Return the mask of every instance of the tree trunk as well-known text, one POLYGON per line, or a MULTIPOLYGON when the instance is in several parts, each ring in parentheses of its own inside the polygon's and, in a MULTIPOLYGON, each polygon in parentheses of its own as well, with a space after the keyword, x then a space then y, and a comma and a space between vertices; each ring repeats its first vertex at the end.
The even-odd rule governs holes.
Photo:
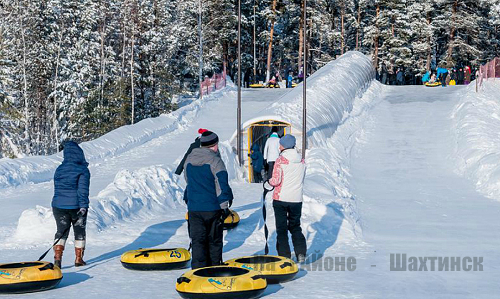
MULTIPOLYGON (((427 59, 426 66, 426 70, 429 71, 430 71, 431 61, 431 54, 432 50, 431 43, 431 38, 429 35, 427 38, 428 48, 427 59)), ((427 15, 427 22, 430 27, 431 20, 430 13, 430 12, 428 12, 427 15)))
POLYGON ((130 70, 131 90, 131 124, 134 124, 135 114, 135 101, 134 82, 134 78, 133 74, 134 68, 133 61, 134 63, 134 25, 131 26, 133 26, 132 30, 131 41, 131 49, 130 66, 130 70))
POLYGON ((360 49, 359 48, 359 36, 360 30, 361 12, 361 5, 358 4, 358 12, 357 21, 356 38, 356 50, 360 49))
MULTIPOLYGON (((23 87, 24 109, 24 120, 25 126, 24 130, 25 148, 25 153, 28 154, 30 153, 30 137, 29 126, 30 120, 29 115, 28 90, 27 77, 26 70, 27 66, 26 59, 27 54, 26 51, 25 28, 24 27, 23 16, 21 15, 19 17, 21 21, 21 29, 20 27, 21 32, 23 48, 23 87)), ((21 9, 22 8, 18 7, 19 13, 21 14, 21 9)))
POLYGON ((378 3, 377 2, 376 13, 376 33, 374 37, 374 46, 375 48, 373 58, 373 63, 375 68, 379 67, 378 66, 378 51, 379 35, 378 20, 380 12, 380 7, 378 3))
POLYGON ((344 35, 344 26, 345 8, 345 1, 342 1, 341 14, 341 55, 345 54, 344 53, 344 47, 345 42, 344 35))
POLYGON ((267 62, 267 66, 266 81, 267 83, 270 79, 271 66, 272 52, 272 45, 274 30, 274 17, 277 0, 273 0, 272 10, 273 14, 273 19, 271 20, 270 39, 268 49, 267 62))
POLYGON ((452 7, 451 27, 450 30, 450 38, 448 44, 449 44, 448 51, 448 55, 447 60, 450 61, 451 61, 454 48, 453 44, 454 40, 455 32, 456 28, 455 27, 456 17, 458 2, 458 0, 455 0, 452 7))

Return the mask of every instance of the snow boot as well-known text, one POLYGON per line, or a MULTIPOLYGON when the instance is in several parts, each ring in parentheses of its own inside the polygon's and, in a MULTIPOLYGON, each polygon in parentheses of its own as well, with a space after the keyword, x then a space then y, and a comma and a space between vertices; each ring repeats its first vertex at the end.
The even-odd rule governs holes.
POLYGON ((79 248, 75 247, 75 267, 85 266, 86 264, 86 263, 83 259, 84 252, 84 248, 79 248))
POLYGON ((64 251, 64 246, 62 245, 56 245, 53 247, 54 253, 54 265, 60 268, 61 268, 63 251, 64 251))
POLYGON ((297 257, 297 262, 300 264, 304 264, 305 262, 305 255, 303 254, 299 254, 297 257))

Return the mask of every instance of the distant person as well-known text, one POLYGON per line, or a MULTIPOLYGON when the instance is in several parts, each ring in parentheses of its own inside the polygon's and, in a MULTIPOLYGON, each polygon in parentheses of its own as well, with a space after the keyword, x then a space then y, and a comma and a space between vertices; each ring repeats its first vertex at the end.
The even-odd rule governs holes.
POLYGON ((279 146, 279 141, 280 139, 278 133, 278 127, 272 127, 272 132, 270 136, 267 140, 265 144, 263 157, 265 162, 268 166, 268 170, 267 177, 268 178, 272 177, 273 173, 274 164, 280 153, 279 146))
POLYGON ((464 70, 464 84, 467 85, 471 82, 471 70, 469 66, 466 66, 464 70))
POLYGON ((293 86, 293 78, 292 73, 289 73, 287 79, 287 88, 292 88, 293 86))
POLYGON ((427 71, 422 78, 422 82, 425 83, 426 83, 430 80, 431 74, 429 71, 427 71))
POLYGON ((56 170, 54 176, 54 195, 52 201, 52 208, 57 227, 57 231, 55 235, 55 240, 61 239, 54 246, 54 264, 60 268, 62 263, 62 256, 69 233, 70 228, 72 225, 75 239, 74 245, 75 247, 75 261, 74 265, 77 267, 87 265, 83 258, 86 242, 86 228, 87 214, 89 206, 89 196, 90 174, 83 150, 74 141, 70 141, 64 144, 63 154, 64 158, 62 163, 56 170))
POLYGON ((298 74, 298 78, 299 82, 302 82, 304 79, 304 75, 303 70, 301 67, 298 74))
POLYGON ((261 172, 263 168, 264 161, 262 153, 258 144, 253 144, 251 150, 252 152, 250 157, 252 160, 253 178, 253 182, 256 183, 261 183, 262 181, 262 176, 261 172))
POLYGON ((448 75, 448 71, 442 63, 441 66, 437 68, 437 77, 440 79, 438 79, 441 83, 443 87, 446 87, 446 79, 448 75))
POLYGON ((200 138, 203 133, 209 130, 201 128, 198 131, 199 135, 200 136, 196 137, 193 143, 191 143, 183 158, 176 169, 175 174, 180 175, 181 175, 184 169, 185 159, 186 161, 187 156, 191 153, 194 148, 199 148, 200 146, 200 138))
POLYGON ((431 77, 430 78, 429 83, 435 83, 436 81, 436 74, 432 73, 431 77))
POLYGON ((306 166, 300 155, 295 148, 296 141, 293 135, 287 134, 280 139, 280 157, 276 160, 275 169, 273 175, 269 181, 269 184, 275 187, 273 194, 273 207, 275 215, 277 239, 276 248, 279 256, 291 258, 291 252, 288 240, 288 230, 291 233, 295 254, 299 263, 304 263, 307 250, 306 240, 303 234, 300 221, 301 217, 303 196, 303 185, 305 174, 306 166))
POLYGON ((457 84, 459 85, 463 85, 464 83, 464 72, 463 68, 459 68, 459 70, 457 72, 457 84))
POLYGON ((381 83, 385 85, 386 84, 387 84, 388 71, 386 66, 385 63, 382 63, 381 74, 381 83))
POLYGON ((214 132, 208 131, 204 131, 200 138, 200 147, 193 149, 186 159, 184 175, 187 183, 185 200, 188 207, 189 232, 192 242, 192 260, 191 265, 193 269, 210 266, 220 265, 222 263, 223 241, 223 222, 230 214, 229 208, 232 204, 233 198, 233 194, 228 181, 228 174, 224 163, 220 156, 218 146, 219 138, 214 132))
POLYGON ((403 85, 404 83, 404 75, 402 70, 400 69, 402 68, 398 68, 396 76, 397 76, 397 85, 403 85))

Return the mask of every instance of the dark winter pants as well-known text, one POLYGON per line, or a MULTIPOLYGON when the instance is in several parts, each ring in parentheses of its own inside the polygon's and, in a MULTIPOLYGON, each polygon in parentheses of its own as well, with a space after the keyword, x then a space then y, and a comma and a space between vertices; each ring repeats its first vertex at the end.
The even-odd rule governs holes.
POLYGON ((288 231, 290 231, 296 256, 300 254, 306 255, 307 249, 306 241, 301 229, 300 222, 302 206, 302 203, 293 203, 274 200, 273 205, 276 223, 277 241, 276 247, 279 254, 277 255, 289 258, 291 257, 291 252, 288 239, 288 231))
POLYGON ((188 211, 189 227, 189 232, 192 242, 192 260, 191 265, 192 269, 195 269, 203 267, 219 265, 222 263, 223 239, 223 224, 221 218, 222 214, 222 210, 219 211, 203 212, 188 211))
POLYGON ((273 172, 275 161, 269 161, 268 164, 268 174, 267 178, 268 180, 272 178, 273 174, 273 172))
POLYGON ((254 183, 261 183, 262 181, 262 175, 260 171, 255 171, 254 169, 253 173, 254 177, 254 183))
POLYGON ((56 240, 62 236, 62 239, 67 240, 69 233, 69 229, 72 224, 73 227, 74 234, 75 240, 84 241, 86 238, 86 227, 87 213, 82 216, 77 215, 79 209, 60 209, 53 206, 53 214, 56 221, 57 231, 55 235, 56 240))
POLYGON ((442 73, 440 76, 440 80, 442 84, 443 87, 446 86, 446 79, 448 74, 446 73, 442 73))

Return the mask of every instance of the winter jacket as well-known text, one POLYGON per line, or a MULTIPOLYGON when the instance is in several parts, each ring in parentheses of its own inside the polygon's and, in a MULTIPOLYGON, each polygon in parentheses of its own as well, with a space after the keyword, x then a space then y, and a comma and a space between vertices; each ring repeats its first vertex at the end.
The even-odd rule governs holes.
POLYGON ((216 211, 228 207, 229 201, 233 200, 233 194, 228 182, 228 174, 224 163, 219 154, 208 148, 194 148, 187 158, 184 166, 185 170, 184 174, 187 183, 185 195, 185 201, 187 201, 189 211, 216 211))
POLYGON ((397 81, 399 82, 403 82, 403 73, 402 71, 398 71, 397 74, 397 81))
POLYGON ((293 148, 283 151, 275 163, 272 177, 269 181, 269 184, 275 187, 273 194, 273 199, 285 202, 302 202, 303 198, 303 185, 306 167, 304 160, 302 160, 301 155, 293 148))
POLYGON ((280 139, 277 133, 272 133, 272 134, 267 140, 264 149, 264 159, 268 162, 273 162, 277 160, 275 159, 278 159, 280 153, 279 148, 279 141, 280 139))
POLYGON ((54 195, 52 201, 52 207, 63 209, 68 209, 89 208, 89 196, 90 174, 83 150, 74 142, 69 142, 65 144, 63 153, 64 159, 61 165, 56 170, 54 176, 54 195))
POLYGON ((443 74, 447 74, 448 72, 449 71, 445 68, 437 68, 437 77, 440 78, 440 75, 443 74))
POLYGON ((430 72, 426 72, 423 77, 422 79, 422 83, 423 81, 424 83, 429 81, 430 79, 430 74, 431 76, 430 72))
POLYGON ((190 144, 190 146, 185 154, 183 158, 176 169, 175 174, 180 175, 181 175, 184 169, 184 166, 186 159, 190 153, 191 153, 194 148, 199 148, 200 146, 200 137, 197 137, 194 142, 190 144))
POLYGON ((252 159, 252 163, 253 171, 256 172, 260 173, 262 171, 263 167, 263 156, 259 148, 258 144, 254 144, 252 147, 252 153, 250 157, 252 159))

